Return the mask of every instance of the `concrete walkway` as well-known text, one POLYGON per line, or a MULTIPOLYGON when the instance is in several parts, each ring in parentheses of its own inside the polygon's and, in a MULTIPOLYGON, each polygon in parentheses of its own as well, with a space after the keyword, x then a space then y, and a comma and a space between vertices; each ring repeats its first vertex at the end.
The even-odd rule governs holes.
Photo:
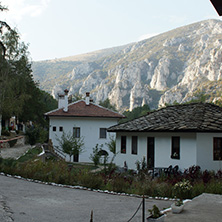
POLYGON ((165 218, 165 222, 221 222, 222 220, 222 195, 204 194, 203 194, 186 203, 184 207, 184 210, 179 214, 172 214, 172 212, 169 212, 165 218))
MULTIPOLYGON (((135 212, 142 200, 139 198, 134 197, 113 195, 104 193, 99 193, 91 191, 66 188, 58 187, 30 182, 4 176, 0 176, 0 221, 3 222, 7 221, 26 222, 89 222, 92 209, 94 214, 93 221, 96 222, 127 222, 135 212)), ((148 217, 148 209, 150 209, 155 203, 160 209, 167 208, 171 205, 172 201, 148 199, 146 201, 146 213, 148 217)), ((142 222, 142 211, 140 207, 139 212, 131 222, 142 222)))
POLYGON ((0 154, 2 158, 13 158, 15 159, 21 156, 28 150, 31 148, 31 145, 25 145, 21 146, 8 148, 1 148, 1 154, 0 154))

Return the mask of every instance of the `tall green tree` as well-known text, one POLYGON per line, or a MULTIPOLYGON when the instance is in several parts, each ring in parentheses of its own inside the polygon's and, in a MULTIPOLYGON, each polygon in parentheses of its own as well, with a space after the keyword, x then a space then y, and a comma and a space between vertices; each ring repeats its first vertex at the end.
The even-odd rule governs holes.
MULTIPOLYGON (((37 84, 34 80, 32 74, 31 63, 29 57, 28 46, 24 43, 20 41, 20 37, 17 31, 13 29, 4 21, 0 21, 0 127, 2 118, 8 118, 12 116, 16 116, 19 120, 24 121, 30 120, 35 121, 41 124, 45 123, 43 116, 44 112, 46 112, 57 107, 57 102, 48 94, 39 89, 37 84)), ((0 4, 0 12, 8 9, 0 4)), ((1 134, 1 126, 0 128, 0 136, 1 134)))

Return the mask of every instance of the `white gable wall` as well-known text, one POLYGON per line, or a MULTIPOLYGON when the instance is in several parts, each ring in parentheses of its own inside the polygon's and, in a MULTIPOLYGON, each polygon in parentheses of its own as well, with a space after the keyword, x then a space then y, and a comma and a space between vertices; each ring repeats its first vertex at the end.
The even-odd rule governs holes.
MULTIPOLYGON (((104 144, 103 149, 107 151, 109 154, 110 159, 112 156, 105 144, 106 143, 110 141, 110 137, 115 135, 115 133, 111 133, 107 132, 107 137, 106 139, 102 138, 99 138, 100 132, 100 128, 108 128, 113 125, 117 124, 117 120, 116 119, 94 118, 83 118, 65 117, 67 118, 50 117, 50 121, 49 126, 50 124, 49 133, 49 137, 52 141, 54 146, 58 146, 58 142, 56 139, 56 135, 60 138, 63 133, 64 132, 59 132, 59 127, 62 126, 65 133, 69 132, 73 133, 73 127, 80 127, 80 136, 84 138, 84 151, 79 157, 79 161, 82 162, 92 162, 89 158, 92 153, 92 148, 93 148, 98 144, 104 144), (53 131, 53 126, 56 126, 56 132, 53 131)), ((67 154, 67 159, 69 162, 69 157, 67 154)))
POLYGON ((213 158, 213 138, 216 137, 222 137, 222 133, 198 133, 197 136, 197 157, 198 155, 197 161, 197 165, 199 165, 200 166, 202 170, 217 170, 222 169, 222 161, 214 161, 213 158))
POLYGON ((141 161, 144 156, 147 161, 147 137, 155 137, 155 162, 154 160, 155 167, 169 167, 169 165, 176 166, 174 165, 179 165, 180 169, 183 170, 193 165, 197 164, 196 138, 196 133, 117 133, 117 151, 118 153, 114 162, 119 166, 123 167, 124 161, 126 161, 129 169, 136 169, 136 164, 135 164, 137 160, 141 161), (171 136, 180 136, 180 158, 179 160, 171 158, 171 136), (137 155, 131 154, 131 136, 138 136, 138 151, 137 155), (126 154, 122 154, 120 151, 121 147, 121 136, 127 136, 127 143, 126 154))

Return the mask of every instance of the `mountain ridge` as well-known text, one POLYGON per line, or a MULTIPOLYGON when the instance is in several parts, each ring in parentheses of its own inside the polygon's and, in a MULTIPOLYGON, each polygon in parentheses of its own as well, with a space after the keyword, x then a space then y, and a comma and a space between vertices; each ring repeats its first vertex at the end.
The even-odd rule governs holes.
POLYGON ((180 27, 156 36, 137 42, 114 48, 95 51, 81 59, 76 57, 74 61, 68 61, 60 60, 46 63, 34 63, 33 75, 35 79, 39 79, 41 88, 52 93, 56 97, 57 93, 65 88, 69 88, 71 94, 79 93, 84 95, 86 91, 90 91, 93 98, 97 103, 101 100, 109 98, 112 104, 115 104, 118 110, 131 109, 146 104, 150 105, 153 109, 166 103, 181 102, 185 102, 192 98, 197 91, 201 91, 202 85, 209 83, 213 81, 218 82, 214 87, 220 88, 220 84, 222 69, 220 66, 222 57, 222 21, 211 19, 180 27), (49 71, 50 66, 57 70, 52 76, 49 71), (44 64, 45 67, 40 74, 41 64, 44 64))

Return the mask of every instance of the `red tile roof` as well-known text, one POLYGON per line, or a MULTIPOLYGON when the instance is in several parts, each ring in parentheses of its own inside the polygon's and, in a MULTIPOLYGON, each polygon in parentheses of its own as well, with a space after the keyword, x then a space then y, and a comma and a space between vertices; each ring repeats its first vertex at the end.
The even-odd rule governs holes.
POLYGON ((124 116, 118 113, 103 107, 95 104, 91 103, 88 105, 86 105, 85 101, 81 100, 74 103, 68 105, 68 112, 64 112, 63 109, 64 108, 54 110, 47 113, 44 115, 51 117, 92 117, 111 118, 124 118, 124 116))

